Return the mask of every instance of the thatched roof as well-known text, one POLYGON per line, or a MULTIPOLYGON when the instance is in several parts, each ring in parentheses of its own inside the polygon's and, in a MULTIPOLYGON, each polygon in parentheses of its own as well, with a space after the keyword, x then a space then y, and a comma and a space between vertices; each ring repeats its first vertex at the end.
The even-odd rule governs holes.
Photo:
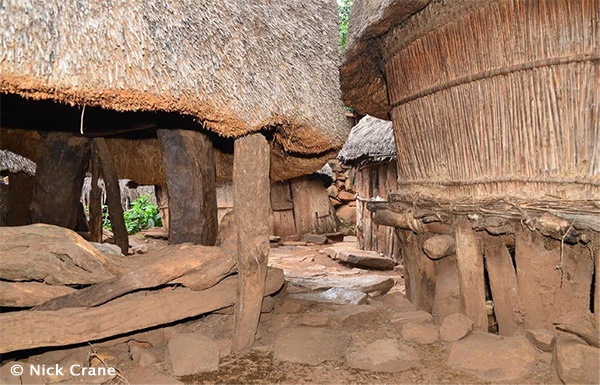
POLYGON ((340 71, 340 78, 342 82, 342 92, 344 104, 363 114, 368 114, 383 119, 389 119, 389 108, 387 88, 381 61, 381 42, 379 38, 395 26, 400 25, 412 15, 425 7, 432 0, 355 0, 350 14, 349 25, 346 47, 340 71))
POLYGON ((358 124, 353 127, 346 143, 338 155, 338 159, 345 165, 355 165, 381 161, 396 160, 396 150, 392 122, 383 120, 367 115, 360 120, 358 124))
POLYGON ((34 99, 47 99, 79 106, 86 105, 121 111, 158 111, 192 116, 206 128, 225 137, 234 137, 261 130, 274 132, 273 139, 289 156, 319 154, 340 149, 347 134, 340 98, 338 73, 339 57, 339 41, 335 1, 307 0, 300 5, 286 0, 210 1, 182 0, 142 3, 133 1, 121 3, 85 0, 48 0, 43 2, 6 2, 0 10, 0 93, 11 93, 34 99))
POLYGON ((22 172, 27 174, 34 177, 36 170, 36 164, 30 160, 26 158, 7 150, 0 150, 0 171, 7 171, 11 173, 15 173, 22 172))
POLYGON ((329 164, 325 164, 323 167, 314 173, 315 176, 322 180, 326 187, 330 186, 334 181, 335 180, 335 176, 332 169, 329 164))

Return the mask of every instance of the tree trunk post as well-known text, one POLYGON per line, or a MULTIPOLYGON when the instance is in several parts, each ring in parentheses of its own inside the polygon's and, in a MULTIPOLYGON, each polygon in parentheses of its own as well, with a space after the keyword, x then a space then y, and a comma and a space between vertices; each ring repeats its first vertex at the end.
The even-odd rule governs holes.
POLYGON ((155 197, 156 195, 158 209, 161 217, 163 228, 168 235, 169 232, 169 212, 167 191, 165 186, 159 185, 155 185, 155 197))
POLYGON ((37 163, 36 175, 34 181, 32 199, 29 209, 29 223, 46 223, 71 229, 75 229, 77 222, 78 206, 80 202, 82 187, 90 156, 90 141, 86 138, 70 132, 54 131, 48 133, 42 146, 41 155, 37 163))
POLYGON ((253 343, 258 326, 265 286, 269 248, 270 181, 269 177, 270 163, 270 149, 266 138, 259 133, 236 139, 234 147, 233 182, 234 216, 238 237, 238 264, 239 274, 237 299, 235 306, 235 325, 233 341, 234 351, 239 352, 249 349, 253 343))
POLYGON ((5 224, 8 226, 22 226, 28 224, 28 208, 31 202, 33 189, 35 180, 35 176, 31 176, 23 172, 9 174, 8 199, 8 210, 5 224))
POLYGON ((100 169, 99 156, 95 145, 92 146, 91 163, 91 169, 92 173, 91 180, 91 184, 89 208, 90 219, 89 223, 90 227, 90 239, 94 242, 102 243, 102 190, 98 185, 100 173, 100 169))
POLYGON ((121 204, 120 189, 116 169, 114 165, 113 160, 105 140, 102 136, 93 140, 94 146, 94 152, 97 152, 100 166, 103 178, 106 188, 106 195, 111 225, 116 245, 119 246, 123 254, 127 255, 129 247, 128 236, 124 221, 123 208, 121 204))
POLYGON ((484 266, 482 246, 481 241, 472 229, 469 221, 465 218, 460 218, 456 224, 456 254, 458 266, 460 290, 461 308, 463 313, 474 321, 474 329, 488 332, 488 326, 486 306, 484 272, 484 266))
POLYGON ((174 129, 158 129, 157 133, 162 153, 167 190, 169 210, 168 221, 169 241, 174 244, 189 242, 196 244, 211 246, 215 245, 218 229, 216 189, 216 171, 213 147, 210 138, 205 134, 197 131, 174 129))

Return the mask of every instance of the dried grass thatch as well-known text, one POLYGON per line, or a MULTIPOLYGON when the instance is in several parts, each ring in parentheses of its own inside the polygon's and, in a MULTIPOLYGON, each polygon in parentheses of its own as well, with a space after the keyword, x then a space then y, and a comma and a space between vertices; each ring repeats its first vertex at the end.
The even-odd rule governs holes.
POLYGON ((338 155, 338 159, 344 164, 354 166, 361 164, 384 161, 396 160, 396 152, 393 127, 392 122, 380 119, 367 115, 360 120, 358 124, 353 127, 346 143, 338 155))
POLYGON ((331 167, 329 164, 325 164, 322 168, 315 172, 314 175, 321 179, 325 186, 328 187, 335 181, 335 176, 331 167))
POLYGON ((7 150, 0 150, 0 171, 7 171, 11 173, 15 173, 22 172, 27 174, 34 177, 36 170, 36 164, 30 160, 24 157, 7 150))
POLYGON ((205 1, 183 0, 146 3, 133 2, 119 3, 76 0, 42 2, 7 1, 0 9, 0 93, 11 93, 34 99, 47 99, 69 104, 95 106, 118 111, 163 111, 193 116, 207 129, 226 137, 234 137, 261 130, 275 130, 274 138, 286 154, 309 156, 337 150, 343 143, 347 134, 340 99, 338 75, 338 44, 337 15, 334 1, 308 0, 300 4, 284 0, 258 1, 205 1))

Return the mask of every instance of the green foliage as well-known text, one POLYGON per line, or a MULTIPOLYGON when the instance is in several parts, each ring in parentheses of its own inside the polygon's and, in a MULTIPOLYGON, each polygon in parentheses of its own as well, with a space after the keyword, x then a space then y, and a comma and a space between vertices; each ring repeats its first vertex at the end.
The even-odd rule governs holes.
MULTIPOLYGON (((125 224, 128 234, 133 234, 152 227, 162 227, 162 220, 159 213, 158 207, 150 202, 150 195, 144 195, 139 197, 131 203, 131 208, 124 212, 124 216, 125 224)), ((107 205, 102 205, 102 224, 105 229, 112 231, 112 227, 109 219, 107 205)))
POLYGON ((350 13, 351 8, 354 0, 338 0, 339 29, 341 42, 341 48, 344 49, 346 44, 346 40, 348 29, 348 24, 350 13))

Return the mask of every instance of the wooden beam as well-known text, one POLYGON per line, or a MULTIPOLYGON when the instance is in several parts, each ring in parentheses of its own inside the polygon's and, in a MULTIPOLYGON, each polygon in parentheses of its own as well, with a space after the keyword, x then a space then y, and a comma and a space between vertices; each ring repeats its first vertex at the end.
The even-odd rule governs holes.
POLYGON ((475 329, 488 332, 488 325, 486 307, 484 272, 484 265, 481 241, 472 228, 468 219, 462 217, 456 221, 456 253, 458 266, 461 302, 461 308, 463 313, 474 321, 474 325, 475 329))
MULTIPOLYGON (((39 347, 62 346, 93 341, 155 326, 171 323, 233 305, 236 299, 237 276, 230 276, 208 290, 196 291, 180 287, 169 291, 156 292, 143 296, 135 294, 122 297, 98 307, 86 308, 70 308, 53 311, 23 311, 0 314, 0 322, 3 331, 0 335, 0 354, 13 351, 39 347)), ((269 269, 265 293, 272 294, 281 288, 284 282, 282 269, 269 269)))
POLYGON ((97 152, 104 182, 106 187, 107 201, 108 209, 111 223, 112 231, 114 235, 115 243, 121 250, 124 255, 128 255, 129 243, 128 236, 124 221, 123 208, 121 204, 120 189, 117 173, 108 147, 104 138, 100 137, 93 140, 94 152, 97 152))
POLYGON ((378 225, 389 226, 413 231, 417 233, 431 233, 449 235, 453 235, 453 230, 450 226, 440 223, 435 222, 431 223, 424 223, 420 220, 413 218, 411 212, 400 213, 386 209, 378 209, 373 215, 373 222, 378 225))
POLYGON ((499 329, 499 335, 512 336, 522 327, 523 321, 523 313, 520 303, 516 271, 513 265, 511 256, 502 237, 498 236, 485 235, 483 239, 483 244, 486 263, 490 284, 494 306, 494 310, 499 329))
POLYGON ((169 206, 169 239, 171 243, 181 243, 190 242, 196 244, 211 246, 215 245, 218 229, 216 190, 216 174, 215 161, 212 143, 209 137, 203 133, 197 131, 173 129, 158 129, 157 132, 163 159, 169 206))
POLYGON ((97 152, 96 146, 92 146, 91 162, 91 169, 92 173, 91 180, 91 184, 89 208, 90 219, 89 223, 90 227, 90 237, 91 241, 101 243, 102 241, 102 204, 101 199, 102 191, 98 184, 100 173, 100 167, 98 151, 97 152))
POLYGON ((269 248, 269 222, 270 188, 269 174, 270 166, 270 150, 268 142, 262 134, 253 134, 237 139, 234 144, 233 185, 234 215, 238 238, 238 269, 240 277, 238 284, 238 300, 235 307, 235 326, 233 340, 234 351, 239 352, 249 349, 254 342, 258 324, 264 294, 269 248))
POLYGON ((45 138, 37 164, 36 176, 34 182, 32 201, 29 210, 29 217, 30 223, 47 223, 71 229, 75 229, 77 222, 77 214, 80 201, 82 187, 90 156, 90 144, 88 139, 73 133, 58 131, 50 131, 45 138))

